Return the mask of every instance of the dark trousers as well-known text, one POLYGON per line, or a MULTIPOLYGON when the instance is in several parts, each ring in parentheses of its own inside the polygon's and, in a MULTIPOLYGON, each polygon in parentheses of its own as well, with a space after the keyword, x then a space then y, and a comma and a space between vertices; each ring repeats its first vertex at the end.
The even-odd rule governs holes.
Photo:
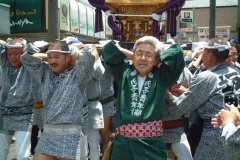
POLYGON ((38 135, 39 129, 37 125, 33 125, 32 129, 31 140, 31 149, 30 150, 32 155, 34 155, 35 151, 34 151, 36 146, 38 142, 38 135))
POLYGON ((200 141, 203 128, 203 121, 201 120, 199 120, 197 124, 192 124, 189 129, 188 132, 187 138, 191 149, 192 156, 194 157, 196 149, 200 141))

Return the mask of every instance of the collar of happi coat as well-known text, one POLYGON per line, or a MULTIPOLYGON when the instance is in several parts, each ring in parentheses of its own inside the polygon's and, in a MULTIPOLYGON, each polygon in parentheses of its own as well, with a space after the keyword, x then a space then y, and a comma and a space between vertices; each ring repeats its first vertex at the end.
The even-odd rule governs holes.
POLYGON ((70 65, 71 66, 67 66, 69 67, 63 72, 66 73, 67 73, 73 69, 74 67, 70 65))
POLYGON ((138 75, 136 70, 134 69, 135 70, 131 71, 129 78, 130 78, 131 92, 131 113, 132 115, 137 117, 142 115, 143 113, 144 104, 146 103, 150 89, 153 83, 153 77, 154 77, 152 72, 149 73, 146 78, 141 90, 140 95, 138 93, 138 75))
POLYGON ((215 71, 223 69, 228 67, 226 63, 227 62, 223 62, 219 64, 212 67, 206 70, 212 71, 210 72, 215 72, 215 71))

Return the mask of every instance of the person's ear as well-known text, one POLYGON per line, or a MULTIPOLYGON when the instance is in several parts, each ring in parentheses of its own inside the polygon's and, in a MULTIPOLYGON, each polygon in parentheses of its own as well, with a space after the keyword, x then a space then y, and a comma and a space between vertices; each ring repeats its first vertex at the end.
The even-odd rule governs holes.
POLYGON ((72 54, 68 54, 67 53, 66 58, 68 62, 70 61, 72 56, 70 55, 72 54))
POLYGON ((214 56, 213 52, 211 50, 208 54, 209 59, 212 59, 214 56))

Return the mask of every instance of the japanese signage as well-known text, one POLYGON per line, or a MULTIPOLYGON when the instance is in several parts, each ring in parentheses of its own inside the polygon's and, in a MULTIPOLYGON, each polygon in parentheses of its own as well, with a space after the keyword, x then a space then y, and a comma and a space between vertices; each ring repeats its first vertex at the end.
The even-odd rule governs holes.
POLYGON ((94 14, 93 10, 89 7, 86 6, 87 12, 87 14, 88 18, 87 16, 88 24, 87 23, 88 34, 90 36, 94 36, 94 22, 95 24, 94 14))
MULTIPOLYGON (((215 37, 218 38, 224 38, 222 39, 226 40, 230 39, 230 30, 231 26, 217 26, 215 30, 215 37)), ((198 27, 198 41, 208 41, 209 39, 209 27, 198 27)))
POLYGON ((0 3, 4 3, 5 4, 10 5, 10 25, 11 33, 24 32, 41 31, 42 29, 42 1, 40 0, 0 0, 0 3))
POLYGON ((181 31, 186 32, 192 32, 194 30, 191 28, 181 28, 181 31))
MULTIPOLYGON (((84 35, 88 35, 94 37, 98 37, 105 38, 106 31, 95 33, 95 13, 94 9, 87 6, 74 0, 70 0, 69 2, 70 2, 70 31, 76 33, 79 33, 84 35)), ((103 15, 103 25, 105 29, 106 23, 106 19, 103 15)), ((67 30, 65 31, 69 31, 69 30, 67 30)))
POLYGON ((70 12, 71 17, 70 22, 71 26, 70 24, 70 31, 72 32, 79 33, 80 27, 79 15, 78 17, 79 14, 78 3, 75 1, 70 1, 70 9, 71 7, 70 12))
POLYGON ((78 2, 79 8, 79 16, 78 14, 80 21, 80 34, 82 34, 87 35, 88 31, 87 30, 87 13, 86 8, 83 4, 79 3, 78 2))

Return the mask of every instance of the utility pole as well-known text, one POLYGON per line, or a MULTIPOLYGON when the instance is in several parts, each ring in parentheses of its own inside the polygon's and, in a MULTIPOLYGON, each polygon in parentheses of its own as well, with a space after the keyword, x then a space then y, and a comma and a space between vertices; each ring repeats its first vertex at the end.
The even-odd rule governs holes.
POLYGON ((193 17, 192 22, 192 42, 196 42, 194 40, 194 34, 195 30, 194 32, 195 22, 195 8, 192 8, 193 17))
POLYGON ((60 17, 59 8, 59 0, 48 0, 48 41, 51 42, 55 40, 56 39, 60 39, 60 22, 59 15, 60 17))
POLYGON ((215 38, 216 22, 215 24, 216 20, 216 0, 209 0, 210 2, 210 11, 209 26, 210 24, 209 29, 209 39, 214 38, 215 38))

